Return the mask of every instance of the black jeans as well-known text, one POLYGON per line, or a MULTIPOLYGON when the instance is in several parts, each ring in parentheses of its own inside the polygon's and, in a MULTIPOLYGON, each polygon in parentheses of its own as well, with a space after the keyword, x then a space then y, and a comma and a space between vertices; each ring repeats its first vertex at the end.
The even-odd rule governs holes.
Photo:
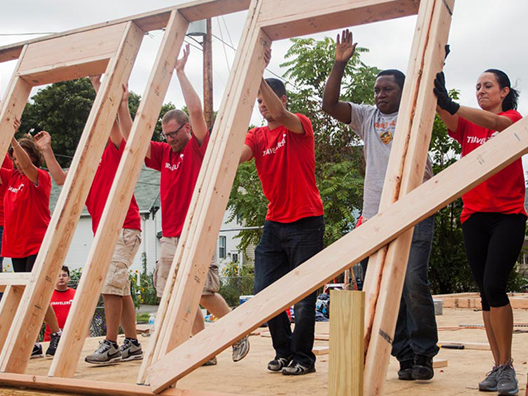
MULTIPOLYGON (((323 216, 305 218, 292 223, 281 223, 270 221, 265 222, 263 234, 255 252, 255 276, 254 293, 256 294, 319 252, 323 249, 323 236, 325 228, 323 216)), ((277 358, 282 357, 287 358, 292 357, 293 361, 307 367, 312 366, 315 362, 315 356, 312 351, 314 342, 316 291, 294 305, 295 321, 295 327, 292 334, 290 322, 286 313, 282 312, 274 318, 268 321, 268 324, 277 358)))

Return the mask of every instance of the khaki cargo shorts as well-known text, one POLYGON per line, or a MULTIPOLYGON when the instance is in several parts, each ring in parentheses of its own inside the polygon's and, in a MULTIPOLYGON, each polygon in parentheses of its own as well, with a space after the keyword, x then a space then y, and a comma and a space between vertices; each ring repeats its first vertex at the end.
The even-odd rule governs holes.
MULTIPOLYGON (((179 240, 179 237, 162 237, 160 241, 161 247, 160 258, 157 263, 153 278, 154 286, 156 289, 158 297, 162 297, 167 280, 174 257, 179 240)), ((212 258, 202 294, 203 295, 211 295, 218 292, 220 285, 219 272, 215 253, 212 258)))
POLYGON ((136 254, 141 244, 141 231, 133 229, 122 229, 121 233, 114 252, 101 294, 106 294, 122 296, 130 296, 129 268, 133 262, 136 254))

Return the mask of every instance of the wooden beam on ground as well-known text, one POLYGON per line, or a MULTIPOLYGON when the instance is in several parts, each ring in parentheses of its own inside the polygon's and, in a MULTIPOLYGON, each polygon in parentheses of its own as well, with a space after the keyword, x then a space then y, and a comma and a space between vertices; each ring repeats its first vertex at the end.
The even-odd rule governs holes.
POLYGON ((330 290, 330 297, 331 302, 330 311, 330 354, 328 380, 328 396, 363 396, 364 344, 364 325, 365 293, 358 291, 344 291, 330 290))
MULTIPOLYGON (((52 218, 43 241, 32 272, 9 336, 0 356, 0 371, 23 373, 26 369, 34 342, 40 330, 45 313, 49 304, 57 277, 66 255, 103 151, 115 119, 122 94, 122 84, 127 82, 144 34, 137 26, 129 22, 124 34, 119 48, 108 67, 107 76, 103 82, 90 114, 52 218)), ((82 333, 83 340, 86 333, 82 333)))
POLYGON ((317 356, 328 355, 330 350, 329 346, 314 346, 314 347, 312 350, 313 354, 317 356))
POLYGON ((0 318, 2 319, 0 322, 0 351, 4 345, 15 316, 23 294, 25 286, 16 286, 8 285, 2 297, 0 304, 0 318))
POLYGON ((419 222, 462 195, 528 152, 528 118, 524 118, 494 138, 411 192, 367 222, 304 263, 293 272, 288 274, 174 350, 149 368, 149 375, 151 386, 154 392, 159 392, 225 349, 235 341, 323 285, 335 276, 376 251, 419 222))
POLYGON ((168 24, 144 94, 134 121, 133 127, 104 210, 81 280, 74 302, 66 323, 65 332, 48 375, 73 377, 76 366, 72 361, 77 362, 82 350, 85 335, 89 328, 91 316, 85 314, 95 310, 108 268, 128 210, 126 202, 130 202, 150 141, 154 128, 173 74, 175 63, 187 30, 188 23, 179 12, 173 11, 168 24))
MULTIPOLYGON (((435 113, 436 99, 433 93, 433 83, 436 73, 442 69, 454 0, 422 0, 404 90, 383 192, 380 204, 381 210, 411 191, 422 183, 435 113)), ((390 244, 388 250, 371 260, 375 265, 367 271, 367 277, 373 276, 375 281, 374 296, 368 295, 366 323, 365 396, 382 395, 398 315, 401 296, 413 234, 411 229, 390 244)))
POLYGON ((434 358, 433 361, 433 369, 443 368, 448 366, 448 360, 446 359, 440 359, 434 358))
POLYGON ((277 40, 321 32, 336 29, 392 19, 416 14, 418 10, 418 2, 411 0, 335 0, 322 7, 320 2, 316 0, 304 0, 301 8, 298 2, 286 0, 265 0, 259 19, 261 26, 272 40, 277 40))
POLYGON ((166 27, 172 11, 178 11, 190 22, 232 13, 247 10, 251 0, 199 0, 135 15, 104 22, 55 34, 45 36, 0 47, 0 62, 15 60, 19 58, 22 49, 24 45, 41 42, 74 34, 98 29, 118 24, 129 22, 133 22, 145 32, 162 29, 166 27))
MULTIPOLYGON (((46 394, 61 393, 63 392, 77 395, 134 396, 155 396, 148 387, 123 383, 110 382, 80 379, 58 378, 20 374, 2 373, 0 376, 0 386, 5 387, 29 389, 46 391, 46 394)), ((241 396, 231 394, 180 389, 169 389, 161 393, 162 396, 241 396)))

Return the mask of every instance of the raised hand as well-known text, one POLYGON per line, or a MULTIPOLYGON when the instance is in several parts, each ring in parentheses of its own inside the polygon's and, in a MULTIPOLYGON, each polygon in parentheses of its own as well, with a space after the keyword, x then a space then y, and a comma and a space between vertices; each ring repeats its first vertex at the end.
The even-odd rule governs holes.
POLYGON ((129 94, 128 83, 124 84, 122 84, 122 89, 123 93, 121 101, 124 104, 128 105, 129 94))
POLYGON ((17 132, 21 124, 20 119, 19 121, 16 117, 13 123, 13 126, 15 130, 15 134, 17 132))
POLYGON ((437 96, 437 103, 440 108, 447 111, 452 115, 456 114, 460 107, 460 105, 452 100, 449 96, 448 92, 445 85, 445 77, 443 72, 439 72, 436 76, 434 83, 435 86, 433 90, 435 95, 437 96))
POLYGON ((175 68, 177 72, 183 72, 189 55, 190 53, 190 46, 191 45, 187 44, 184 49, 182 58, 178 59, 176 62, 175 68))
POLYGON ((94 88, 94 89, 96 92, 97 93, 101 85, 101 76, 99 75, 92 75, 88 77, 94 88))
POLYGON ((49 133, 45 131, 41 131, 35 135, 34 140, 37 146, 43 151, 51 147, 51 137, 49 133))
POLYGON ((339 33, 336 40, 335 61, 338 62, 348 62, 352 57, 355 51, 357 43, 353 43, 353 37, 352 32, 348 30, 350 29, 346 29, 342 31, 341 38, 339 33))

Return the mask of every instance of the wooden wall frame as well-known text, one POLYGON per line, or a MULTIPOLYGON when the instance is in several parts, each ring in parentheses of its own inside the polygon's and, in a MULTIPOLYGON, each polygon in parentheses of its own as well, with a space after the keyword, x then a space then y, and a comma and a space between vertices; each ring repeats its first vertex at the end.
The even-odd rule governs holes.
MULTIPOLYGON (((249 9, 243 35, 160 306, 156 330, 137 382, 151 384, 140 394, 184 394, 179 390, 165 389, 215 355, 288 306, 302 298, 348 267, 385 247, 396 238, 376 260, 380 271, 369 278, 365 321, 368 347, 365 362, 365 395, 381 395, 413 226, 528 151, 528 120, 524 119, 420 187, 436 102, 432 92, 434 74, 441 69, 454 0, 332 0, 323 6, 316 0, 205 0, 138 15, 0 48, 0 62, 20 58, 0 112, 0 154, 4 155, 13 134, 13 118, 20 118, 32 86, 59 80, 61 74, 70 79, 99 72, 107 75, 98 94, 33 271, 28 280, 0 279, 13 296, 0 305, 0 322, 17 308, 12 327, 0 355, 0 384, 28 383, 59 390, 60 381, 78 388, 79 392, 101 391, 101 385, 60 378, 57 380, 24 376, 33 340, 53 291, 53 280, 61 267, 116 113, 120 84, 127 81, 144 32, 152 29, 167 28, 97 232, 84 275, 49 375, 58 377, 73 377, 87 325, 81 314, 94 308, 127 207, 118 203, 130 201, 155 123, 189 22, 246 9, 249 9), (188 340, 195 313, 233 180, 264 66, 263 49, 273 40, 419 14, 390 164, 396 171, 387 178, 379 214, 190 340, 188 340), (56 46, 71 46, 75 38, 88 48, 104 30, 117 38, 115 48, 51 61, 41 54, 56 46), (382 358, 376 364, 368 357, 378 352, 382 358)), ((102 387, 106 392, 126 391, 107 384, 102 387)), ((186 391, 189 396, 204 392, 186 391)), ((0 343, 5 330, 0 326, 0 343)))

